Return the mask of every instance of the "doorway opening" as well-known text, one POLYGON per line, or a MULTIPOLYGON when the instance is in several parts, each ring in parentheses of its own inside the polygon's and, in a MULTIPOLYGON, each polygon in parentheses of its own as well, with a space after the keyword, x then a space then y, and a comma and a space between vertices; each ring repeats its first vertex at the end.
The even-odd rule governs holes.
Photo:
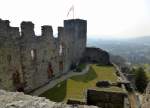
POLYGON ((53 77, 53 71, 51 63, 49 63, 48 66, 48 77, 49 79, 53 77))
POLYGON ((12 76, 13 76, 13 83, 15 87, 16 91, 20 92, 24 92, 24 87, 22 83, 21 82, 20 75, 18 71, 16 69, 15 71, 12 76))
POLYGON ((61 71, 62 73, 63 69, 63 61, 60 61, 59 64, 59 71, 61 71))

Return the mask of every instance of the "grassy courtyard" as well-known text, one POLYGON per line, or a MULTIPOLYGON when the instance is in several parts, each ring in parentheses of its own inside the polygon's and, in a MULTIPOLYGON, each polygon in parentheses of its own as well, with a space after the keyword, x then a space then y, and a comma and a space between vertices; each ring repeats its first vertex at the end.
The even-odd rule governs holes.
POLYGON ((68 99, 74 99, 82 101, 84 101, 85 96, 87 88, 96 88, 98 90, 106 91, 119 92, 123 92, 122 88, 117 87, 113 86, 106 88, 100 88, 96 87, 96 82, 102 80, 107 80, 113 83, 117 82, 117 77, 115 73, 116 70, 115 69, 113 66, 103 66, 91 65, 88 73, 84 74, 85 75, 80 75, 69 78, 69 79, 62 82, 56 85, 56 86, 42 94, 41 95, 53 101, 59 102, 62 101, 66 101, 68 99))

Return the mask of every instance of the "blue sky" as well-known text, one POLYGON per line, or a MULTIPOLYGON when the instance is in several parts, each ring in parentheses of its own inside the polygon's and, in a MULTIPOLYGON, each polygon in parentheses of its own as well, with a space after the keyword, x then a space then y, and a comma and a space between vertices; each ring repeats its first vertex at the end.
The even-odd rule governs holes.
POLYGON ((142 36, 150 36, 150 0, 0 0, 0 15, 2 19, 8 19, 11 21, 11 25, 14 26, 20 26, 21 21, 25 20, 26 21, 31 21, 35 24, 35 28, 36 34, 40 34, 40 26, 45 25, 52 25, 54 30, 55 35, 57 32, 57 26, 63 26, 63 20, 66 19, 72 18, 72 14, 70 14, 67 18, 67 14, 71 6, 74 5, 75 14, 75 18, 79 18, 86 19, 88 22, 88 35, 91 36, 110 38, 114 37, 117 38, 124 38, 142 36))

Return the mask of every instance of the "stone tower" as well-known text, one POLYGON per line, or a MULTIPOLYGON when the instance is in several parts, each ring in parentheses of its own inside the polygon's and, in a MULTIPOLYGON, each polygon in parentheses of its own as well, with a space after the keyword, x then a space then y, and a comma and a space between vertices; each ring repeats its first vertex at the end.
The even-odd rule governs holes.
POLYGON ((84 20, 76 19, 73 19, 69 20, 65 20, 64 23, 64 28, 65 34, 64 36, 68 38, 67 42, 70 50, 70 54, 69 52, 71 59, 70 57, 72 64, 76 64, 79 63, 80 60, 84 51, 85 51, 86 45, 87 36, 86 38, 87 33, 86 35, 87 31, 87 22, 84 20))

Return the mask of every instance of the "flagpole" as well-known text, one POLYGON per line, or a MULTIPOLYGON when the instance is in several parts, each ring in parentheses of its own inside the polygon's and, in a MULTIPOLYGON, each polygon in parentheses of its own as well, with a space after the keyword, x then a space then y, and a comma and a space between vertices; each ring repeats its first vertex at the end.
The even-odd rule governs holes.
POLYGON ((72 5, 72 6, 69 10, 67 16, 67 18, 72 10, 72 16, 74 20, 74 5, 72 5))
POLYGON ((73 6, 73 20, 74 18, 74 4, 73 6))

